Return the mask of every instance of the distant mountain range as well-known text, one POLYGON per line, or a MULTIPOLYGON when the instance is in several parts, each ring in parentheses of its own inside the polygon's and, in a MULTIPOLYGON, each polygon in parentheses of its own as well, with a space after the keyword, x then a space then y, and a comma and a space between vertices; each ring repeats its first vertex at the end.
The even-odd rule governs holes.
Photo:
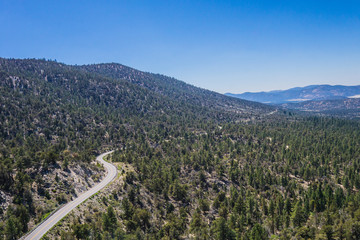
POLYGON ((345 99, 327 100, 309 101, 294 103, 287 103, 281 104, 282 107, 288 109, 304 111, 308 112, 317 113, 321 115, 350 118, 355 119, 355 118, 360 119, 360 98, 347 98, 345 99))
POLYGON ((337 99, 358 98, 360 97, 360 85, 356 86, 330 85, 309 85, 311 86, 293 88, 286 90, 279 90, 267 92, 247 92, 240 94, 226 93, 226 95, 247 100, 252 101, 271 104, 296 103, 313 100, 333 100, 337 99))
POLYGON ((253 101, 275 105, 279 105, 284 108, 289 109, 310 112, 316 113, 321 115, 341 117, 352 118, 360 118, 360 85, 356 86, 347 86, 337 85, 333 86, 329 85, 311 85, 311 86, 291 88, 292 89, 266 92, 260 92, 252 93, 248 92, 241 94, 226 93, 226 95, 248 100, 253 101))

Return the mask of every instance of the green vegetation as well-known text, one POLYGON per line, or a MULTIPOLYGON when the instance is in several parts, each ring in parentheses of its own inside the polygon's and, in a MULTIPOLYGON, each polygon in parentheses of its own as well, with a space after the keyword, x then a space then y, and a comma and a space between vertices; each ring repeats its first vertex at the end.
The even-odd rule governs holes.
POLYGON ((141 72, 116 64, 106 64, 86 66, 69 66, 45 60, 12 60, 0 59, 0 112, 0 135, 2 143, 0 147, 0 191, 11 197, 10 207, 1 204, 0 236, 7 239, 16 239, 27 231, 28 222, 39 215, 33 199, 33 184, 38 184, 44 200, 48 199, 63 203, 67 201, 67 195, 53 196, 41 182, 41 174, 56 166, 66 172, 69 164, 89 164, 94 156, 105 149, 119 149, 113 153, 112 161, 130 164, 136 170, 126 172, 125 183, 119 187, 109 196, 99 200, 106 210, 89 217, 79 216, 69 229, 61 231, 61 239, 310 239, 360 239, 360 123, 356 121, 294 115, 264 105, 243 101, 193 87, 164 76, 141 72))

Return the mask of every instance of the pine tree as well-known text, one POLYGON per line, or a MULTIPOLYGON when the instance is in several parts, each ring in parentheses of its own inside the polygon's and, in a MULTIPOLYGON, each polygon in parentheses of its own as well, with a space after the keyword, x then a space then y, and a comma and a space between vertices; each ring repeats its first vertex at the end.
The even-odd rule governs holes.
POLYGON ((103 214, 103 226, 105 231, 110 231, 108 232, 113 233, 115 230, 117 226, 117 220, 114 209, 110 206, 107 208, 107 212, 103 214))
POLYGON ((302 208, 301 203, 302 202, 298 201, 295 206, 292 216, 292 220, 293 220, 294 227, 300 227, 304 221, 304 213, 302 208))

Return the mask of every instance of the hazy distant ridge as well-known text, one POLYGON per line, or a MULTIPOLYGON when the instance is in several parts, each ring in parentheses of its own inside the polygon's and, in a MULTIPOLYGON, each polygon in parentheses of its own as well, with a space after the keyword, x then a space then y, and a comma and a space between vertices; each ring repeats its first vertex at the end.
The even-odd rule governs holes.
POLYGON ((309 85, 311 86, 293 88, 286 90, 279 90, 267 92, 246 92, 241 94, 227 93, 225 95, 243 99, 253 101, 264 103, 279 104, 283 103, 300 102, 314 100, 325 100, 344 99, 354 97, 360 97, 360 85, 355 86, 331 85, 309 85))

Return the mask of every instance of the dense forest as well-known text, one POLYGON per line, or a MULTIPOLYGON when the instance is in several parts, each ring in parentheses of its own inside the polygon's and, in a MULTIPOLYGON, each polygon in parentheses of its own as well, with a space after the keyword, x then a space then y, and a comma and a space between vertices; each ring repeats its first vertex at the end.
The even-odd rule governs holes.
POLYGON ((68 219, 69 228, 55 227, 46 238, 75 239, 360 239, 360 123, 355 121, 296 114, 266 105, 240 100, 188 85, 183 82, 162 75, 142 72, 119 64, 104 64, 81 66, 71 66, 52 61, 28 59, 0 59, 0 238, 16 240, 50 212, 39 211, 42 204, 49 204, 53 209, 71 199, 73 192, 57 191, 66 180, 56 176, 53 182, 42 182, 43 173, 65 172, 72 166, 80 165, 94 172, 87 174, 96 182, 101 176, 101 167, 92 163, 96 155, 108 149, 117 149, 110 160, 132 167, 133 171, 126 172, 123 183, 113 187, 112 192, 98 199, 98 204, 103 211, 90 210, 68 219))

